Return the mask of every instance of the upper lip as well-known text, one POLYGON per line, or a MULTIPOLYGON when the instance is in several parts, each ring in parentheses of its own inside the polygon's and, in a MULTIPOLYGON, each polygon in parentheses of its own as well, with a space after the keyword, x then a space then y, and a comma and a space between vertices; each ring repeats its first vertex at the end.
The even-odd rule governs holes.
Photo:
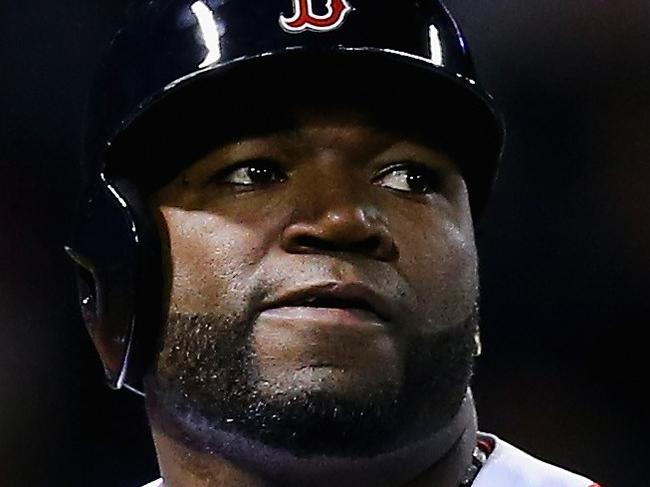
POLYGON ((262 311, 267 309, 294 306, 309 306, 316 304, 318 300, 334 300, 334 305, 329 307, 363 309, 373 312, 381 319, 389 321, 392 315, 390 301, 384 296, 370 287, 362 283, 328 282, 289 290, 280 294, 276 297, 263 305, 262 311))

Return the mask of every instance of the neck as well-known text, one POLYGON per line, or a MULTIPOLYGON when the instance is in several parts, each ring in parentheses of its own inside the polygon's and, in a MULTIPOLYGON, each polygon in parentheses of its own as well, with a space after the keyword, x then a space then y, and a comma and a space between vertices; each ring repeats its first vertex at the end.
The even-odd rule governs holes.
MULTIPOLYGON (((229 454, 227 446, 223 452, 205 451, 195 451, 165 432, 152 423, 159 463, 166 487, 259 487, 308 485, 315 487, 336 485, 340 487, 371 485, 379 487, 457 487, 470 463, 475 445, 477 428, 473 398, 469 391, 459 411, 445 428, 422 442, 395 451, 370 458, 352 459, 324 457, 299 458, 285 452, 270 451, 263 445, 252 445, 246 449, 248 457, 243 461, 232 460, 237 457, 229 454)), ((224 438, 224 444, 230 444, 232 439, 224 438)))

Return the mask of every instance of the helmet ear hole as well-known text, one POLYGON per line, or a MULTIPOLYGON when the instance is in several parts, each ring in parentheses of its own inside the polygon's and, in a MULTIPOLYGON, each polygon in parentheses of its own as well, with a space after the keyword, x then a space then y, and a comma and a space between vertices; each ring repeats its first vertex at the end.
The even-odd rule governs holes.
POLYGON ((98 284, 91 265, 84 257, 70 247, 65 247, 65 251, 74 263, 79 300, 81 307, 82 316, 87 325, 94 328, 94 325, 98 324, 100 313, 100 306, 99 299, 98 284))
POLYGON ((79 299, 83 318, 86 323, 97 323, 99 314, 98 298, 97 286, 96 281, 91 271, 79 265, 76 265, 76 274, 77 278, 79 299))

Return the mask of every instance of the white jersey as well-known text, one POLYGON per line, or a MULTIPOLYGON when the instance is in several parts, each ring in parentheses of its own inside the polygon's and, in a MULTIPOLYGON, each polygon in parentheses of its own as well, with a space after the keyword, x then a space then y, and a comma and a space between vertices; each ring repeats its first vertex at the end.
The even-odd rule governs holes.
MULTIPOLYGON (((473 483, 471 487, 600 487, 596 484, 585 478, 539 460, 518 449, 493 435, 480 435, 493 441, 494 447, 487 460, 473 483)), ((143 487, 164 487, 161 479, 148 484, 143 487)))
POLYGON ((539 460, 518 449, 495 436, 481 434, 494 442, 494 448, 472 485, 472 487, 599 487, 596 483, 585 478, 539 460))

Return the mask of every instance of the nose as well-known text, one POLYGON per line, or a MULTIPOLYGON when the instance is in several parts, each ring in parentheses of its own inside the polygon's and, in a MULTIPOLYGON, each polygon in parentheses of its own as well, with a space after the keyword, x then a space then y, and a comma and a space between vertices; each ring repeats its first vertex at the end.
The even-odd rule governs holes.
POLYGON ((293 219, 283 231, 281 244, 284 250, 290 253, 322 253, 343 252, 361 255, 381 261, 390 261, 397 258, 398 253, 392 233, 377 207, 363 198, 350 181, 344 182, 340 180, 335 181, 329 180, 322 180, 320 185, 313 189, 302 193, 294 211, 293 219))

